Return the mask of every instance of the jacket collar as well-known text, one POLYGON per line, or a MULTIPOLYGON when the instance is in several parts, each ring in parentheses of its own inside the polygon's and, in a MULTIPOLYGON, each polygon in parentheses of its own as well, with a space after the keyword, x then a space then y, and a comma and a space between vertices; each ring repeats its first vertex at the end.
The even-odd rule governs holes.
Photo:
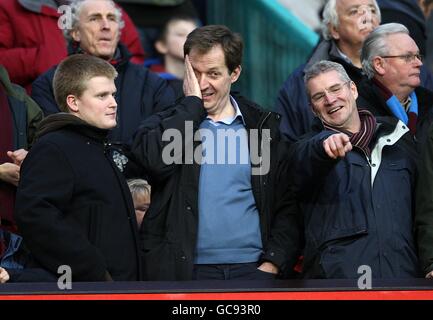
MULTIPOLYGON (((388 110, 386 107, 386 100, 381 93, 381 90, 377 84, 377 82, 372 79, 362 81, 357 91, 361 91, 363 96, 366 100, 370 100, 372 105, 373 103, 375 107, 381 106, 380 107, 388 110)), ((414 91, 417 96, 418 102, 418 115, 421 119, 430 112, 431 101, 433 101, 433 92, 419 85, 414 91)))
POLYGON ((322 60, 329 60, 330 52, 333 42, 334 41, 326 40, 322 40, 317 46, 314 51, 307 63, 306 68, 308 68, 315 63, 322 60))
POLYGON ((352 68, 356 70, 360 73, 362 73, 362 70, 353 65, 351 61, 346 57, 342 55, 336 44, 334 40, 322 40, 317 46, 314 51, 307 63, 304 70, 308 68, 313 65, 313 64, 322 60, 329 60, 337 62, 343 65, 343 67, 347 70, 348 67, 352 68))
POLYGON ((42 120, 39 126, 38 130, 36 134, 36 140, 43 136, 51 132, 60 130, 65 129, 78 132, 91 139, 96 141, 103 142, 106 138, 108 134, 109 130, 104 129, 100 129, 90 125, 86 122, 75 116, 71 114, 62 112, 62 113, 53 114, 49 116, 42 120))
POLYGON ((234 92, 230 94, 236 99, 239 109, 242 114, 244 123, 247 129, 257 128, 259 124, 261 119, 267 114, 259 105, 253 102, 246 99, 242 96, 234 92))
MULTIPOLYGON (((120 41, 116 49, 114 56, 109 62, 118 70, 124 67, 129 61, 131 57, 131 55, 128 50, 120 41)), ((85 51, 81 49, 78 42, 73 41, 69 41, 68 46, 68 55, 79 54, 83 54, 87 53, 85 51)))

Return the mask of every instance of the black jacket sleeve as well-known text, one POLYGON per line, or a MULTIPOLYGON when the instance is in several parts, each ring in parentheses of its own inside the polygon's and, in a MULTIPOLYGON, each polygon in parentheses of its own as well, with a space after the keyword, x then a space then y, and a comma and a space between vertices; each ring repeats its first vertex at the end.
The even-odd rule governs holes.
POLYGON ((190 128, 195 130, 206 116, 206 112, 203 106, 202 100, 194 96, 184 98, 178 105, 168 110, 158 113, 151 116, 144 121, 135 135, 131 150, 134 157, 143 167, 153 182, 163 181, 169 177, 178 164, 185 163, 185 150, 187 145, 193 143, 193 132, 185 128, 190 128))
POLYGON ((323 146, 323 141, 325 140, 334 133, 330 131, 322 131, 322 132, 311 137, 307 137, 299 141, 292 146, 289 157, 291 165, 291 174, 294 191, 297 196, 302 196, 302 194, 309 191, 308 189, 313 185, 317 185, 321 180, 325 178, 332 168, 337 164, 340 159, 331 159, 326 153, 323 146))

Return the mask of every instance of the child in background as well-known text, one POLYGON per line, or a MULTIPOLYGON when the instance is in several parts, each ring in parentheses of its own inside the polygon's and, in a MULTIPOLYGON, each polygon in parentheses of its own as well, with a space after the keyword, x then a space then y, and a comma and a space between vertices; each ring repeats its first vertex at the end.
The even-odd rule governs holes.
POLYGON ((167 80, 174 90, 177 98, 183 96, 183 81, 185 69, 184 66, 184 57, 183 48, 187 35, 199 26, 199 21, 193 17, 185 16, 175 16, 166 23, 155 43, 155 47, 162 59, 154 59, 146 60, 145 64, 150 70, 159 74, 163 78, 167 80))
POLYGON ((151 197, 151 187, 146 180, 142 179, 132 179, 128 181, 128 185, 132 195, 134 206, 135 211, 137 220, 138 228, 140 228, 142 222, 145 214, 150 205, 151 197))

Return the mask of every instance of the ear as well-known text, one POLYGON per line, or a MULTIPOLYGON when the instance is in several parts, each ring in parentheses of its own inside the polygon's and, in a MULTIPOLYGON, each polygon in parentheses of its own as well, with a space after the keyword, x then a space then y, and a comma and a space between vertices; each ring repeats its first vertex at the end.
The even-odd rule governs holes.
POLYGON ((309 107, 310 105, 311 110, 315 117, 319 118, 319 115, 316 110, 314 106, 310 101, 309 103, 309 107))
POLYGON ((339 32, 336 26, 332 25, 333 24, 328 24, 328 29, 331 35, 331 36, 334 40, 338 40, 340 39, 339 32))
POLYGON ((308 84, 309 82, 305 84, 306 92, 307 96, 308 104, 313 114, 317 117, 318 117, 318 115, 312 102, 310 98, 310 92, 308 88, 308 84))
POLYGON ((157 42, 156 40, 154 47, 155 45, 156 50, 161 54, 163 55, 167 54, 168 50, 166 45, 163 41, 159 40, 157 42))
POLYGON ((355 100, 358 98, 358 92, 356 84, 352 81, 350 83, 350 89, 355 100))
POLYGON ((241 73, 242 69, 242 68, 240 65, 234 69, 230 76, 231 78, 231 82, 232 84, 236 82, 238 79, 241 73))
POLYGON ((79 28, 76 28, 70 32, 70 35, 75 42, 80 42, 81 36, 80 38, 80 33, 78 29, 79 28))
POLYGON ((386 62, 386 61, 384 58, 377 56, 373 58, 373 62, 372 64, 375 71, 378 75, 383 76, 386 72, 385 66, 386 62))
POLYGON ((71 113, 75 113, 79 112, 78 101, 77 97, 73 95, 68 95, 66 99, 66 102, 68 107, 71 112, 71 113))

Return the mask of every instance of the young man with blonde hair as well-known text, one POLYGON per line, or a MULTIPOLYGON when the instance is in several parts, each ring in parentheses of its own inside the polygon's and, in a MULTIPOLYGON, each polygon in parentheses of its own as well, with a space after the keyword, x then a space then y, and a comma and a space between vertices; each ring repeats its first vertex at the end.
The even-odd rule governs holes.
POLYGON ((65 59, 57 68, 53 82, 55 99, 63 112, 48 117, 42 122, 37 135, 38 139, 22 165, 20 182, 17 194, 16 220, 25 242, 39 266, 56 275, 59 267, 65 265, 70 267, 73 281, 107 281, 111 280, 132 281, 140 279, 140 265, 136 232, 137 227, 132 199, 125 180, 111 158, 107 138, 108 132, 117 125, 117 104, 114 97, 116 90, 114 80, 118 73, 108 62, 90 55, 79 54, 65 59))

